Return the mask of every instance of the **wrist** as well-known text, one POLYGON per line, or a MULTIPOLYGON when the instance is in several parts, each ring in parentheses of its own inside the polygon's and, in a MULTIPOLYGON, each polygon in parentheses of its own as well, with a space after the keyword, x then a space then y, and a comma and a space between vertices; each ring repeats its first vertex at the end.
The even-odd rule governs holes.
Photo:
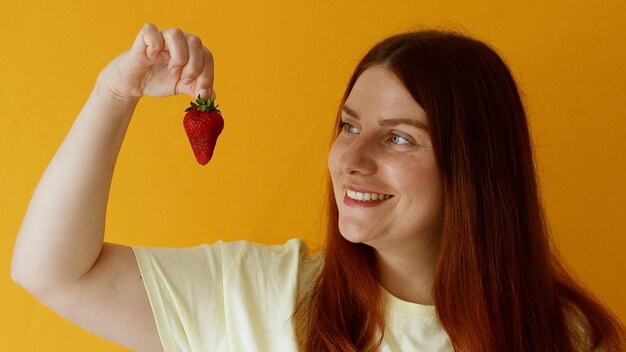
POLYGON ((140 100, 141 96, 134 96, 123 94, 120 90, 116 89, 104 79, 102 73, 96 81, 92 94, 97 97, 108 101, 113 104, 128 105, 135 105, 140 100))
POLYGON ((98 79, 86 103, 84 110, 95 112, 94 116, 99 116, 99 120, 103 119, 106 120, 127 120, 129 121, 141 97, 130 97, 122 95, 110 88, 111 87, 98 79))
POLYGON ((98 75, 94 89, 94 93, 104 98, 123 104, 136 104, 141 97, 141 94, 137 92, 132 92, 136 90, 129 87, 132 85, 125 81, 129 75, 119 70, 119 61, 123 59, 119 57, 107 65, 98 75))

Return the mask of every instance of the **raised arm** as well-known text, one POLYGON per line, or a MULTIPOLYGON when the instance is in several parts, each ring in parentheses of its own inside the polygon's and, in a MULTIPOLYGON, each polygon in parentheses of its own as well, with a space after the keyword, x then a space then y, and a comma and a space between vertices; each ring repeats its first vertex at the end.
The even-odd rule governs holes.
POLYGON ((156 351, 161 349, 156 327, 134 255, 129 247, 103 243, 106 207, 114 168, 120 147, 135 107, 142 96, 166 96, 181 94, 214 98, 213 86, 213 58, 198 37, 175 29, 160 31, 153 24, 146 24, 138 34, 131 48, 113 60, 100 74, 89 98, 42 177, 33 195, 18 236, 13 256, 12 269, 13 279, 49 307, 77 324, 105 338, 134 349, 156 351))

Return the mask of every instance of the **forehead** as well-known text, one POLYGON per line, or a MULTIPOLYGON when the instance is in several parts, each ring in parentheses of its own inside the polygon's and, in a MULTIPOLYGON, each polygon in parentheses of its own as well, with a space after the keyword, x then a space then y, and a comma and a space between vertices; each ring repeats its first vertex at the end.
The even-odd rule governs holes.
POLYGON ((368 116, 378 119, 414 117, 423 123, 427 123, 427 119, 426 114, 422 107, 414 100, 412 96, 395 73, 381 65, 377 65, 367 69, 360 75, 346 100, 345 105, 349 111, 353 111, 360 116, 367 118, 368 116))

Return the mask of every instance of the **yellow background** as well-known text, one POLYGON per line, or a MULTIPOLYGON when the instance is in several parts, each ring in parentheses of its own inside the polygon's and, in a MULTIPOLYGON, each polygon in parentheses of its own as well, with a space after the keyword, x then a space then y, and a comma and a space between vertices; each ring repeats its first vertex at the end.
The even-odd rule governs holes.
POLYGON ((193 158, 180 122, 189 97, 143 100, 137 110, 118 162, 109 205, 106 240, 133 245, 186 246, 218 240, 246 239, 276 244, 298 235, 315 246, 319 241, 328 139, 334 115, 349 74, 359 58, 376 41, 388 35, 410 29, 429 27, 461 30, 493 44, 508 61, 524 93, 536 146, 543 194, 555 240, 573 273, 626 321, 626 139, 626 2, 619 0, 589 2, 565 0, 553 1, 330 1, 228 0, 206 1, 45 1, 1 0, 0 11, 0 349, 4 351, 121 351, 125 350, 77 328, 51 312, 10 280, 10 261, 16 233, 36 183, 88 95, 99 71, 113 57, 128 48, 143 23, 151 20, 161 28, 177 26, 201 36, 216 58, 216 92, 227 123, 213 160, 205 167, 198 166, 193 158))

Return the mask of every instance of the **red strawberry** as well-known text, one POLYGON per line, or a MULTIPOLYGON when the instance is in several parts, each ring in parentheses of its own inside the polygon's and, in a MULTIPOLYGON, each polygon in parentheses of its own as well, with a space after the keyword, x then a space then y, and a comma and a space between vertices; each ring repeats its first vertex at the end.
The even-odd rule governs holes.
POLYGON ((197 161, 202 165, 206 165, 212 157, 213 153, 218 137, 222 131, 224 126, 224 122, 221 113, 210 99, 202 100, 199 95, 196 102, 191 102, 191 106, 185 110, 186 113, 183 120, 184 127, 197 161))

